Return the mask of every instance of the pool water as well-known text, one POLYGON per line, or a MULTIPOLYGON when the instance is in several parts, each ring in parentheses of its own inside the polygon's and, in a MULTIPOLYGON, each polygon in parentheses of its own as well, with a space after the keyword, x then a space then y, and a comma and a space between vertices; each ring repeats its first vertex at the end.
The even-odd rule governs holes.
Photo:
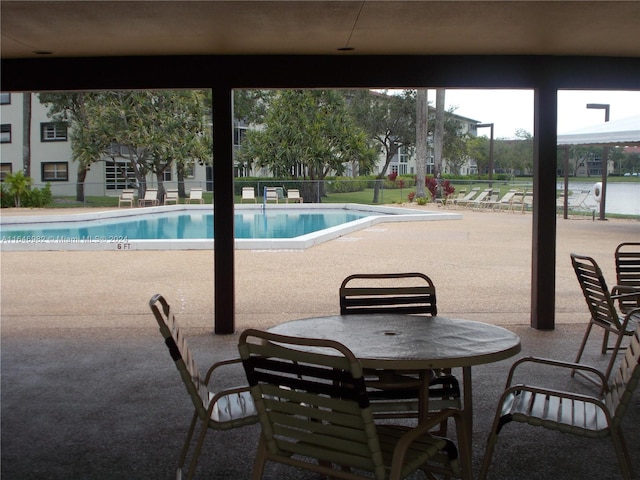
MULTIPOLYGON (((38 223, 40 224, 3 226, 1 233, 3 241, 8 241, 27 238, 37 238, 43 241, 59 241, 67 239, 114 241, 143 240, 214 239, 213 213, 201 211, 183 212, 161 213, 112 219, 107 219, 76 222, 38 223)), ((268 239, 293 238, 347 223, 370 216, 372 212, 362 212, 350 210, 297 211, 266 211, 255 210, 235 212, 235 237, 239 239, 268 239)))

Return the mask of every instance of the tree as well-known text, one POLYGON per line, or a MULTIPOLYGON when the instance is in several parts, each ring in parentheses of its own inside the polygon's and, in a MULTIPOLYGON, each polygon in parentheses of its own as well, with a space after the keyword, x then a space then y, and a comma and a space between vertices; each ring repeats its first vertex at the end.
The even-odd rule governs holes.
POLYGON ((434 136, 434 174, 437 179, 442 172, 442 163, 444 147, 445 129, 445 89, 436 89, 436 108, 434 136))
POLYGON ((8 193, 13 196, 14 200, 14 204, 17 208, 21 206, 21 195, 27 191, 28 191, 32 182, 32 178, 25 175, 22 171, 19 171, 15 173, 6 174, 4 179, 4 183, 8 186, 8 193))
POLYGON ((25 92, 23 95, 23 172, 27 177, 31 177, 31 130, 32 108, 32 97, 30 92, 25 92))
POLYGON ((425 181, 428 150, 428 89, 418 89, 416 93, 416 146, 415 150, 416 162, 416 198, 426 198, 425 181))
POLYGON ((65 125, 69 132, 69 138, 71 142, 72 159, 78 163, 76 182, 76 201, 84 202, 84 183, 91 164, 100 160, 105 154, 108 146, 92 128, 92 118, 88 113, 86 107, 87 102, 98 94, 85 92, 61 92, 59 93, 39 93, 39 101, 49 107, 48 116, 56 122, 65 125))
MULTIPOLYGON (((323 179, 330 173, 342 174, 346 163, 358 158, 368 162, 373 158, 372 151, 368 146, 366 133, 356 125, 347 110, 344 95, 336 90, 284 90, 276 92, 264 117, 264 129, 248 131, 239 153, 239 159, 269 169, 276 178, 301 178, 313 180, 323 179)), ((317 198, 315 182, 302 188, 302 192, 305 202, 310 202, 317 198)))
POLYGON ((416 90, 405 90, 396 95, 390 95, 386 92, 378 93, 367 90, 353 90, 350 109, 358 125, 362 126, 371 140, 375 143, 385 156, 385 163, 381 170, 377 173, 373 199, 373 203, 378 203, 380 186, 387 173, 387 169, 393 157, 397 155, 401 147, 410 149, 415 145, 416 135, 416 90))

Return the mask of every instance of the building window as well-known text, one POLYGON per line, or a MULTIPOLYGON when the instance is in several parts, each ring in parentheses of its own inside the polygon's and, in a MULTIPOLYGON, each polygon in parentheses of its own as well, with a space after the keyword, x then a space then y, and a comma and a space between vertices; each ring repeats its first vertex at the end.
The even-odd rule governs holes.
POLYGON ((172 179, 172 172, 170 167, 164 170, 163 171, 163 181, 166 182, 170 182, 172 179))
POLYGON ((47 162, 42 164, 42 181, 68 181, 68 162, 47 162))
POLYGON ((4 105, 7 104, 11 104, 11 94, 8 92, 0 92, 0 104, 4 105))
POLYGON ((136 188, 136 180, 134 171, 129 160, 115 160, 111 161, 107 161, 105 170, 106 182, 106 190, 117 190, 129 188, 136 188))
POLYGON ((41 123, 41 142, 67 141, 67 126, 62 123, 41 123))
POLYGON ((0 126, 0 143, 11 143, 11 124, 3 124, 1 125, 0 126))
POLYGON ((12 173, 12 164, 10 163, 1 163, 0 166, 0 181, 4 181, 4 180, 6 176, 7 175, 12 173))
POLYGON ((186 161, 184 165, 184 174, 185 178, 191 178, 189 179, 195 178, 195 162, 193 161, 186 161))

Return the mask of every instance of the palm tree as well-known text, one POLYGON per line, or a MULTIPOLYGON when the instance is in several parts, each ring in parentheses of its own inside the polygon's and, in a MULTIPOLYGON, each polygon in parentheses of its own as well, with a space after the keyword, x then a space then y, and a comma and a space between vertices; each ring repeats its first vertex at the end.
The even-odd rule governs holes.
POLYGON ((14 197, 14 204, 17 208, 21 206, 20 202, 20 198, 23 193, 29 190, 32 181, 31 177, 26 177, 22 171, 19 171, 14 174, 7 174, 5 177, 4 182, 8 187, 8 193, 14 197))

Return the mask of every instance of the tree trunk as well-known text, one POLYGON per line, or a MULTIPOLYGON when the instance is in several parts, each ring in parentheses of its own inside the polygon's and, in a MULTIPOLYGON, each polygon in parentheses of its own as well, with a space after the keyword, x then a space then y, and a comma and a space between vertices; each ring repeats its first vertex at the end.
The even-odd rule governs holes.
POLYGON ((393 143, 393 147, 387 151, 385 163, 380 173, 376 177, 376 181, 374 187, 374 194, 373 198, 372 203, 376 204, 379 203, 379 194, 380 188, 383 183, 389 165, 393 156, 397 154, 399 150, 398 144, 393 143))
POLYGON ((32 106, 32 94, 26 91, 23 95, 23 172, 26 177, 31 177, 31 142, 30 144, 31 132, 32 106))
POLYGON ((426 198, 426 192, 425 183, 428 147, 427 139, 428 139, 428 89, 418 89, 416 97, 416 198, 426 198))
POLYGON ((436 114, 435 121, 434 144, 434 164, 435 170, 434 174, 437 175, 442 173, 442 159, 444 139, 445 109, 445 89, 436 89, 436 114))
POLYGON ((76 187, 76 201, 80 202, 84 202, 85 198, 84 191, 84 183, 86 178, 87 172, 87 166, 79 165, 77 174, 76 187))

